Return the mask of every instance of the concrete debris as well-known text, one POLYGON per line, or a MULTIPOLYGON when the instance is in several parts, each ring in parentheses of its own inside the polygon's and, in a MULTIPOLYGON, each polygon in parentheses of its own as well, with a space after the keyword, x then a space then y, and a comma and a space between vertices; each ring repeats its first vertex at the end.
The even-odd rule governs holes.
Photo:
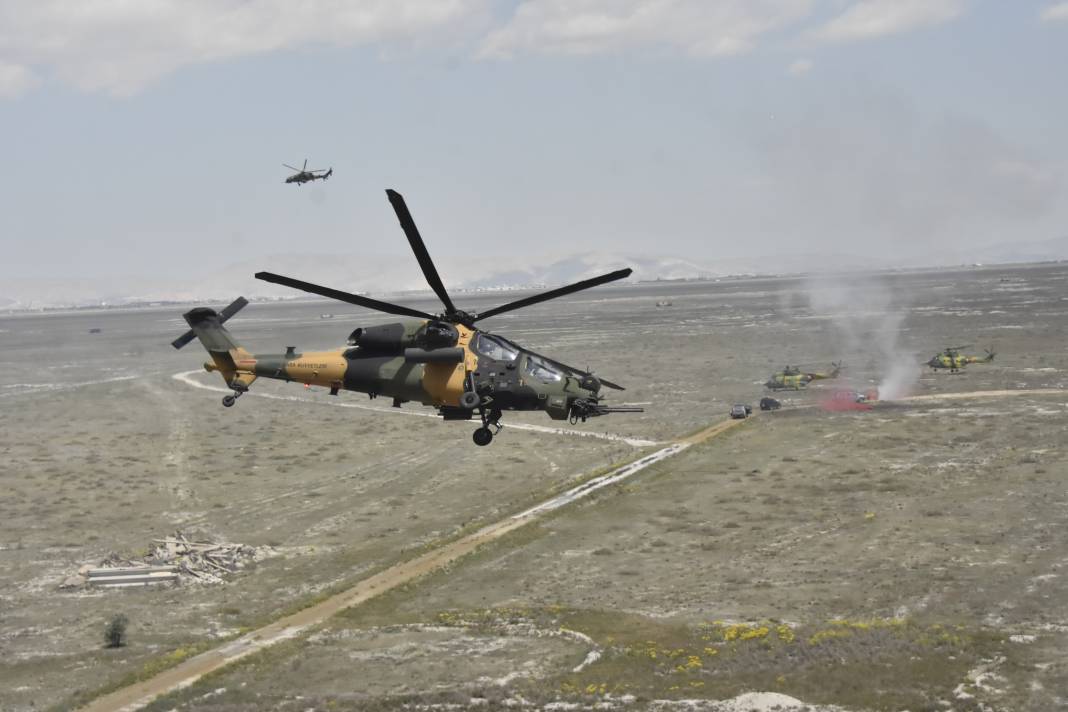
POLYGON ((96 567, 82 566, 77 573, 64 581, 61 588, 142 586, 163 583, 223 583, 227 576, 275 553, 270 546, 258 547, 232 543, 194 540, 177 530, 173 536, 153 540, 148 554, 138 559, 124 558, 112 552, 96 567))

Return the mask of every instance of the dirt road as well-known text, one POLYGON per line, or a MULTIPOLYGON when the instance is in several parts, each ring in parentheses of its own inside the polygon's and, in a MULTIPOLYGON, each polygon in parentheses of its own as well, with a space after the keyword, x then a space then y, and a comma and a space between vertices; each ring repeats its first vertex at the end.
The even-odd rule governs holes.
POLYGON ((295 637, 310 627, 321 623, 342 610, 356 605, 445 566, 489 543, 564 506, 629 477, 654 464, 719 435, 747 421, 727 419, 586 482, 515 515, 486 526, 467 536, 443 545, 416 558, 400 563, 359 582, 350 588, 319 603, 248 633, 224 645, 191 658, 149 679, 104 695, 82 708, 86 712, 126 712, 138 709, 160 696, 189 685, 205 675, 276 643, 295 637))

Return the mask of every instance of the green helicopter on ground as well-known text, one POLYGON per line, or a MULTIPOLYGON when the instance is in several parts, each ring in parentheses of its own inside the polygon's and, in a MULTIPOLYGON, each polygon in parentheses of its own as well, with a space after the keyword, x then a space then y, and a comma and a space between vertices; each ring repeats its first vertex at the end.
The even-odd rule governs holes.
POLYGON ((820 380, 828 380, 837 378, 841 370, 841 363, 832 363, 832 369, 829 373, 803 371, 797 367, 788 365, 782 370, 772 375, 764 384, 766 388, 773 391, 786 390, 803 390, 813 381, 820 380))
POLYGON ((928 360, 925 365, 935 371, 942 370, 947 370, 951 373, 960 373, 968 364, 983 364, 992 362, 997 354, 991 349, 985 349, 986 356, 981 356, 962 354, 961 350, 972 347, 970 345, 962 345, 964 346, 948 347, 928 360))

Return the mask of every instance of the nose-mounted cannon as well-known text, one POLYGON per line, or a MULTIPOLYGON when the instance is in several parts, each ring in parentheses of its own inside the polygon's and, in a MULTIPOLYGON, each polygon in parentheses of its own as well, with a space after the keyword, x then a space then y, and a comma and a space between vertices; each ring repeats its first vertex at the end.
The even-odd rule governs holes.
POLYGON ((585 422, 588 418, 597 417, 613 413, 630 413, 643 412, 644 408, 631 406, 609 406, 601 404, 598 397, 594 396, 589 398, 576 398, 570 403, 569 420, 572 425, 580 421, 585 422))

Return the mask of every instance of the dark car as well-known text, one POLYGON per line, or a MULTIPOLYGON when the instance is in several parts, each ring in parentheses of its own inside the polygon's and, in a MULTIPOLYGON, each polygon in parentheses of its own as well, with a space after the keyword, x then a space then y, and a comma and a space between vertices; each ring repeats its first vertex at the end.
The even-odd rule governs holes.
POLYGON ((770 397, 765 397, 761 399, 759 406, 761 410, 765 411, 776 410, 782 407, 780 401, 770 397))
POLYGON ((751 407, 743 404, 735 404, 730 408, 729 414, 732 419, 746 419, 751 413, 751 407))

